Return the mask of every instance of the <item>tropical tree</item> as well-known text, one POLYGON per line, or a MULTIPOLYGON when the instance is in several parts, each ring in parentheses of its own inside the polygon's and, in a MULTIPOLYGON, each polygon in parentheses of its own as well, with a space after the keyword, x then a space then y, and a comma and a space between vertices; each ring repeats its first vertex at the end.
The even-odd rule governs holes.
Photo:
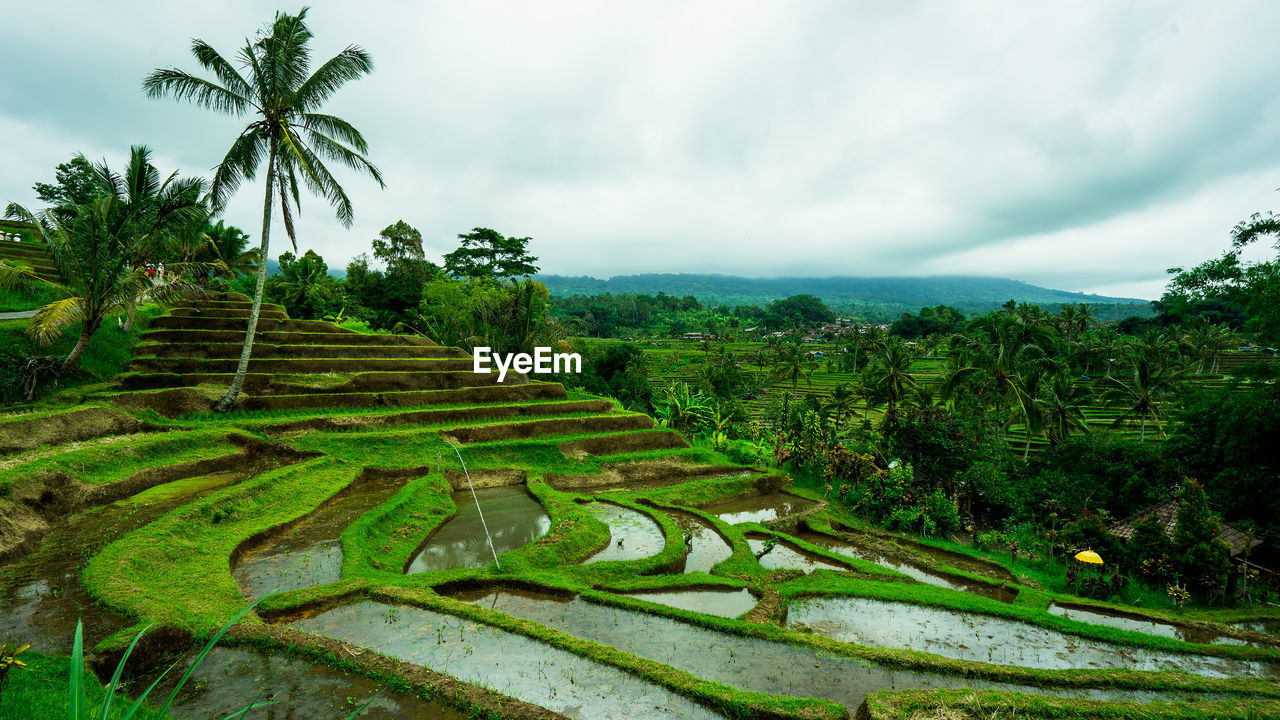
POLYGON ((856 405, 856 393, 852 384, 843 382, 838 384, 833 388, 828 400, 824 405, 824 410, 832 413, 834 420, 834 434, 838 437, 843 416, 853 412, 856 405))
POLYGON ((777 381, 790 381, 793 387, 793 391, 797 390, 799 381, 803 380, 811 384, 811 376, 816 366, 816 360, 798 343, 793 343, 782 346, 776 353, 773 364, 774 376, 777 381))
POLYGON ((1043 427, 1051 445, 1056 445, 1070 437, 1074 429, 1087 433, 1087 420, 1083 412, 1089 404, 1092 394, 1090 389, 1074 381, 1065 373, 1057 373, 1046 383, 1041 384, 1033 402, 1038 412, 1043 427))
MULTIPOLYGON (((202 39, 193 40, 191 51, 197 62, 217 80, 204 79, 175 68, 157 69, 142 84, 149 97, 171 96, 214 111, 238 117, 253 113, 254 119, 239 134, 221 162, 216 166, 209 193, 216 210, 221 210, 243 182, 254 179, 265 157, 266 171, 259 257, 268 258, 273 201, 278 195, 285 229, 296 251, 297 245, 292 215, 299 201, 299 184, 303 184, 330 203, 339 221, 349 228, 354 212, 349 196, 324 163, 337 162, 384 185, 379 171, 367 158, 367 142, 349 122, 318 110, 341 86, 373 71, 371 58, 363 49, 351 45, 311 72, 310 33, 304 8, 297 16, 279 12, 270 27, 239 50, 236 67, 202 39)), ((251 354, 266 278, 266 262, 258 266, 257 282, 241 356, 232 383, 215 408, 222 413, 233 405, 242 387, 251 354)))
POLYGON ((74 367, 105 319, 122 311, 131 318, 137 306, 149 298, 166 302, 193 288, 183 277, 189 272, 200 272, 202 265, 170 262, 163 277, 157 274, 152 263, 163 260, 177 238, 186 236, 204 224, 208 213, 201 199, 205 184, 199 178, 179 178, 176 172, 164 179, 150 161, 150 150, 143 145, 132 148, 128 167, 122 175, 114 172, 104 163, 93 166, 92 199, 77 205, 61 205, 36 213, 14 203, 7 207, 7 216, 30 224, 38 240, 48 248, 60 277, 55 281, 40 277, 33 270, 0 263, 0 289, 33 282, 51 288, 63 297, 37 309, 28 326, 28 333, 40 344, 50 344, 69 327, 80 324, 80 337, 59 368, 64 375, 74 367))
POLYGON ((876 361, 870 369, 869 375, 870 383, 877 397, 883 400, 890 409, 903 401, 918 385, 917 381, 910 373, 914 358, 909 348, 901 342, 892 342, 876 357, 876 361))
POLYGON ((249 236, 239 228, 224 224, 224 220, 219 220, 215 223, 208 224, 204 231, 205 244, 200 258, 220 265, 219 274, 228 279, 239 276, 247 276, 256 271, 259 259, 259 250, 248 248, 249 236))
POLYGON ((1179 386, 1186 370, 1179 364, 1170 360, 1171 344, 1160 337, 1155 336, 1135 342, 1126 347, 1127 362, 1130 372, 1126 382, 1112 376, 1105 379, 1111 384, 1103 398, 1109 404, 1121 407, 1124 411, 1114 420, 1114 425, 1120 425, 1137 418, 1140 424, 1140 442, 1145 442, 1146 420, 1151 419, 1163 436, 1163 429, 1160 420, 1164 415, 1166 400, 1179 386))
POLYGON ((1013 315, 994 313, 974 321, 970 334, 953 339, 952 347, 958 347, 966 364, 950 372, 942 387, 943 398, 951 399, 967 384, 973 384, 979 397, 995 403, 997 411, 1013 406, 1030 427, 1035 413, 1032 401, 1034 394, 1027 391, 1028 379, 1056 369, 1056 364, 1050 354, 1054 339, 1042 324, 1020 320, 1013 315))
POLYGON ((1197 323, 1190 328, 1182 339, 1183 346, 1197 358, 1197 364, 1194 372, 1198 374, 1206 371, 1206 365, 1210 372, 1216 371, 1220 352, 1233 346, 1237 342, 1237 338, 1227 325, 1223 324, 1212 325, 1204 323, 1197 323))

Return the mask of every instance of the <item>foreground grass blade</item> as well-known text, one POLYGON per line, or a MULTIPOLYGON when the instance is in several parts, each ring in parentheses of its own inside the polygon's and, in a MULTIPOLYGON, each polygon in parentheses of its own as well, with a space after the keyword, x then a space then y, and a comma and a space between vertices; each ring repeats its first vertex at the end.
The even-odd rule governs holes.
POLYGON ((196 668, 204 659, 221 637, 242 617, 271 595, 267 595, 247 606, 229 620, 208 642, 188 667, 186 671, 160 710, 162 715, 167 713, 179 692, 188 680, 196 668))
POLYGON ((176 660, 148 687, 146 691, 139 696, 121 720, 129 720, 134 717, 143 703, 150 693, 168 674, 177 664, 176 660))
MULTIPOLYGON (((117 665, 106 691, 100 716, 100 720, 107 720, 117 687, 124 667, 133 650, 143 635, 153 625, 149 624, 136 635, 124 653, 117 665)), ((129 720, 136 711, 130 711, 123 720, 129 720)))
POLYGON ((258 702, 258 698, 262 695, 260 694, 248 705, 242 709, 220 719, 223 720, 242 720, 252 710, 277 704, 275 701, 262 702, 258 702))
POLYGON ((83 704, 83 634, 82 623, 78 620, 74 638, 70 666, 68 696, 68 720, 82 720, 83 704))

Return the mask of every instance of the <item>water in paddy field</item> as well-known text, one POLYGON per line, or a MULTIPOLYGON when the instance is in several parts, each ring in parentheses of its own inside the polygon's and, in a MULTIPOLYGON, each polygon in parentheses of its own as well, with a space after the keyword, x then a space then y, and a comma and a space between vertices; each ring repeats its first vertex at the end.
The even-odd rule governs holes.
POLYGON ((79 575, 85 562, 112 541, 155 520, 179 505, 209 494, 242 478, 240 473, 220 473, 166 483, 108 505, 82 511, 56 525, 41 539, 33 552, 4 569, 0 584, 0 640, 31 644, 34 651, 55 654, 69 654, 78 619, 84 624, 84 647, 91 647, 113 633, 133 625, 132 621, 97 602, 80 583, 79 575))
POLYGON ((613 667, 591 661, 535 640, 450 615, 413 607, 394 607, 370 601, 340 607, 292 624, 299 629, 331 637, 431 669, 574 718, 610 720, 630 720, 634 718, 673 718, 706 719, 723 717, 713 711, 660 686, 613 667))
POLYGON ((940 574, 910 563, 900 561, 887 557, 872 549, 851 543, 847 543, 820 533, 806 532, 798 535, 801 539, 823 548, 843 555, 868 561, 894 570, 923 583, 956 590, 978 594, 1007 603, 1013 603, 1019 591, 1005 587, 967 579, 957 576, 940 574))
POLYGON ((797 697, 828 699, 855 710, 869 693, 884 690, 967 688, 1041 693, 1080 698, 1141 701, 1183 699, 1183 694, 1091 689, 1051 690, 886 668, 853 658, 810 648, 729 634, 664 617, 604 605, 576 598, 570 600, 545 593, 503 589, 460 592, 455 597, 545 625, 576 637, 615 647, 621 651, 656 661, 707 679, 741 689, 797 697))
POLYGON ((650 557, 661 551, 665 544, 665 536, 660 525, 654 520, 643 513, 611 503, 593 502, 585 507, 598 519, 608 525, 610 536, 609 544, 584 562, 591 563, 607 561, 634 560, 650 557))
POLYGON ((1122 613, 1108 613, 1100 609, 1093 610, 1076 607, 1066 607, 1053 604, 1047 609, 1051 613, 1074 620, 1177 639, 1194 643, 1214 643, 1232 645, 1258 645, 1244 640, 1207 631, 1155 620, 1147 620, 1130 616, 1122 613))
MULTIPOLYGON (((430 718, 434 720, 462 720, 470 716, 439 701, 427 701, 409 693, 393 691, 368 678, 281 652, 260 649, 215 647, 198 667, 175 700, 172 715, 185 720, 218 720, 238 711, 255 698, 276 704, 250 712, 246 717, 273 720, 342 720, 373 698, 372 704, 359 715, 360 720, 399 720, 405 718, 430 718)), ((149 695, 152 705, 162 705, 194 653, 189 653, 169 677, 149 695)), ((130 690, 133 697, 141 693, 156 678, 146 676, 133 680, 130 690)))
POLYGON ((737 617, 748 612, 755 607, 757 600, 748 590, 744 589, 658 591, 628 593, 630 597, 690 611, 730 618, 737 617))
POLYGON ((366 512, 385 503, 405 484, 405 479, 387 479, 361 483, 346 494, 324 504, 315 512, 287 530, 256 545, 239 558, 232 572, 246 599, 253 600, 272 593, 325 584, 341 580, 342 554, 340 535, 346 527, 366 512))
POLYGON ((687 552, 683 573, 702 572, 709 572, 713 566, 726 559, 732 554, 732 548, 712 525, 703 519, 691 513, 663 510, 680 528, 682 534, 686 539, 687 552))
POLYGON ((708 505, 700 508, 709 513, 716 515, 725 522, 732 524, 747 522, 767 522, 799 513, 815 507, 818 503, 815 501, 780 492, 745 498, 737 498, 708 505))
POLYGON ((527 544, 546 534, 550 530, 551 521, 541 504, 522 486, 501 487, 476 489, 474 501, 470 490, 454 493, 452 498, 457 508, 456 514, 444 522, 430 538, 410 564, 406 572, 417 573, 463 567, 483 567, 493 562, 493 554, 476 506, 477 499, 498 555, 527 544))
MULTIPOLYGON (((1014 575, 1007 569, 996 563, 980 559, 958 552, 938 548, 903 537, 893 536, 890 540, 904 546, 920 552, 943 564, 975 574, 991 578, 1003 582, 1016 582, 1014 575)), ((856 535, 866 535, 866 532, 842 526, 837 527, 856 535)))
MULTIPOLYGON (((766 569, 777 570, 800 570, 807 573, 820 569, 842 572, 849 571, 850 568, 822 558, 815 554, 807 552, 784 540, 779 540, 769 552, 758 558, 758 562, 766 569)), ((753 553, 759 554, 765 547, 766 540, 762 538, 748 538, 748 543, 753 553)))
POLYGON ((1280 635, 1280 619, 1274 619, 1272 620, 1258 620, 1238 622, 1233 624, 1244 629, 1266 634, 1275 635, 1280 635))
POLYGON ((1277 677, 1277 668, 1272 664, 1125 646, 1080 637, 1014 620, 908 604, 853 597, 827 597, 802 599, 789 605, 787 625, 847 642, 876 647, 913 649, 956 659, 1048 669, 1121 668, 1145 671, 1175 670, 1213 677, 1277 677))

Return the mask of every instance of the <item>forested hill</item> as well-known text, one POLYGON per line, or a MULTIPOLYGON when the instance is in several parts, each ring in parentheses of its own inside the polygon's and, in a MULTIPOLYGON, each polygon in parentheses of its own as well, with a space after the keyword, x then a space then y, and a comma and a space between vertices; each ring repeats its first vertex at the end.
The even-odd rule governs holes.
POLYGON ((1124 308, 1114 308, 1119 316, 1149 314, 1146 300, 1111 297, 1049 289, 1006 278, 959 276, 907 277, 757 278, 712 274, 639 274, 613 277, 607 280, 584 276, 539 275, 536 279, 544 283, 554 296, 638 293, 682 296, 691 295, 708 304, 763 304, 775 299, 806 293, 820 297, 835 308, 867 309, 880 308, 887 312, 915 311, 924 306, 946 304, 971 312, 995 309, 1009 299, 1045 306, 1084 302, 1099 306, 1120 304, 1124 308))

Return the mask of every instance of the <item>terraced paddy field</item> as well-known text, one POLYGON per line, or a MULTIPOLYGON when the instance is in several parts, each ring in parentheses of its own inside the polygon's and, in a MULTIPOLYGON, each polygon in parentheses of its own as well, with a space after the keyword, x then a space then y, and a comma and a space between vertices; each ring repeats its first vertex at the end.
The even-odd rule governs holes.
POLYGON ((175 718, 222 718, 257 694, 279 702, 274 717, 341 717, 382 686, 366 717, 627 718, 908 718, 923 710, 964 712, 959 717, 1117 717, 1272 717, 1280 715, 1280 644, 1265 630, 1280 617, 1272 608, 1250 609, 1251 615, 1150 613, 1044 592, 998 562, 887 535, 778 475, 753 472, 607 401, 522 377, 475 376, 454 364, 462 352, 409 337, 349 333, 328 324, 293 321, 275 308, 262 330, 264 353, 238 409, 223 417, 208 412, 223 385, 245 299, 223 296, 173 309, 145 336, 131 371, 83 404, 0 418, 0 639, 31 643, 43 654, 66 654, 78 619, 84 623, 92 667, 109 672, 120 652, 145 625, 152 624, 131 661, 131 690, 142 688, 254 600, 260 602, 227 632, 175 707, 175 718))
MULTIPOLYGON (((827 343, 805 344, 805 350, 815 353, 811 375, 793 386, 790 381, 774 381, 769 362, 770 352, 764 343, 756 342, 711 343, 710 350, 717 353, 723 349, 743 370, 763 383, 761 391, 743 402, 744 408, 756 419, 762 418, 768 405, 786 394, 827 399, 838 384, 847 383, 857 387, 858 373, 839 371, 840 360, 845 356, 842 345, 827 343)), ((699 343, 671 340, 636 344, 646 354, 648 379, 656 389, 679 381, 697 385, 703 367, 712 355, 699 343)), ((1103 373, 1095 377, 1077 379, 1098 391, 1084 413, 1090 431, 1104 431, 1134 440, 1141 438, 1143 428, 1138 420, 1128 419, 1116 424, 1123 411, 1102 402, 1101 392, 1107 385, 1103 373)), ((1257 351, 1228 351, 1217 356, 1217 372, 1190 375, 1186 381, 1193 387, 1207 388, 1223 386, 1232 372, 1248 364, 1280 362, 1280 358, 1257 351)), ((914 361, 910 373, 920 386, 938 397, 947 360, 945 347, 935 356, 920 356, 914 361)), ((846 419, 846 427, 864 418, 878 419, 883 409, 860 398, 853 405, 853 416, 846 419)), ((1006 430, 1010 448, 1023 452, 1026 445, 1026 435, 1022 425, 1014 424, 1006 430)), ((1045 450, 1049 442, 1037 434, 1031 438, 1030 453, 1045 450)), ((1160 428, 1148 421, 1145 431, 1149 439, 1157 437, 1160 428)), ((619 341, 586 339, 592 346, 605 346, 619 341)))

